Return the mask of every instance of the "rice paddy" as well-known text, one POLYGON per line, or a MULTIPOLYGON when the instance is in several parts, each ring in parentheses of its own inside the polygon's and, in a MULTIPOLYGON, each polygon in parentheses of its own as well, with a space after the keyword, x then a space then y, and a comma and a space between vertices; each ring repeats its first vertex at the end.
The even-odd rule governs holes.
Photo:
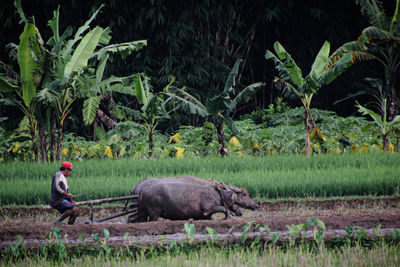
MULTIPOLYGON (((334 155, 330 154, 307 157, 300 155, 275 155, 266 157, 234 156, 223 158, 216 157, 175 159, 170 158, 155 160, 91 160, 80 162, 73 162, 74 168, 68 179, 70 190, 73 194, 77 194, 99 190, 79 199, 80 200, 128 195, 133 186, 145 177, 174 176, 192 175, 207 179, 214 179, 246 188, 253 197, 265 199, 308 197, 378 196, 399 194, 400 189, 400 156, 396 154, 350 154, 334 155)), ((59 163, 46 164, 42 163, 14 162, 0 165, 0 205, 34 205, 47 204, 49 197, 51 178, 59 167, 59 163)))

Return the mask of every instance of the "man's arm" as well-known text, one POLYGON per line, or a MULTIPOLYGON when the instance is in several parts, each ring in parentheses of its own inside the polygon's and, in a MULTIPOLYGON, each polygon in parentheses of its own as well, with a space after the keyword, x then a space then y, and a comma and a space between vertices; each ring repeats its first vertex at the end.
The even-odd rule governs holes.
POLYGON ((72 198, 72 194, 71 194, 66 191, 66 187, 64 181, 65 177, 59 173, 56 176, 56 182, 55 180, 56 190, 60 193, 64 195, 64 196, 68 198, 72 198))

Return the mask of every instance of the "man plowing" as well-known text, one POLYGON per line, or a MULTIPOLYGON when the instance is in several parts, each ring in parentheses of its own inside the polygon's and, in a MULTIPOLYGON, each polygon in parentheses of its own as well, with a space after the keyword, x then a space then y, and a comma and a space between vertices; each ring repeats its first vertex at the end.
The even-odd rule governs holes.
POLYGON ((60 212, 61 216, 54 222, 54 225, 60 225, 63 220, 69 217, 68 222, 69 226, 70 225, 74 224, 76 219, 79 215, 79 211, 72 200, 72 195, 67 191, 69 190, 68 183, 66 177, 70 175, 72 170, 72 163, 68 162, 63 162, 60 168, 60 171, 55 174, 52 179, 51 190, 50 202, 50 206, 60 212))

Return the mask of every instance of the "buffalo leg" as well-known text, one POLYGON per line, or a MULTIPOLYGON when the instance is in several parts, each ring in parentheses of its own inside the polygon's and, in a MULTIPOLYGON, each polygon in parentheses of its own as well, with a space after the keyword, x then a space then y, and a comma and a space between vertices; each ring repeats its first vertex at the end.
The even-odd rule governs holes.
POLYGON ((238 205, 234 205, 229 208, 236 216, 242 216, 243 214, 238 205))
POLYGON ((229 214, 227 209, 225 208, 227 207, 221 206, 215 206, 211 208, 210 213, 209 212, 210 218, 213 214, 218 213, 223 213, 225 214, 225 218, 223 219, 229 219, 232 217, 229 214))
POLYGON ((139 216, 144 216, 142 215, 147 214, 149 218, 149 221, 157 221, 161 213, 161 210, 160 210, 156 208, 151 208, 147 207, 146 211, 148 211, 143 213, 145 214, 139 214, 139 216))

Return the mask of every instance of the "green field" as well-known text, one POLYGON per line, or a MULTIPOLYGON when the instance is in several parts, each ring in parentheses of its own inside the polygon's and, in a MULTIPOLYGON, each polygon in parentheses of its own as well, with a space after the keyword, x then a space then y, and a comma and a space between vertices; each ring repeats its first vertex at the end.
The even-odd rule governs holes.
MULTIPOLYGON (((128 195, 132 187, 144 177, 192 175, 204 178, 212 178, 246 188, 253 197, 264 199, 299 197, 326 197, 391 195, 398 194, 400 190, 400 154, 353 154, 333 155, 329 154, 307 157, 300 155, 277 155, 265 157, 247 157, 232 156, 225 158, 214 157, 200 158, 145 160, 91 160, 80 162, 73 162, 74 168, 72 174, 68 179, 72 194, 78 194, 96 190, 100 190, 78 200, 128 195)), ((0 165, 0 205, 27 205, 46 204, 48 200, 52 175, 59 169, 59 163, 46 164, 40 163, 13 162, 0 165)))
MULTIPOLYGON (((50 255, 45 256, 37 254, 15 262, 19 266, 133 266, 245 266, 358 266, 398 266, 400 261, 398 256, 399 246, 395 245, 381 244, 368 248, 360 246, 351 247, 347 246, 340 248, 331 248, 311 249, 304 245, 292 248, 268 247, 264 249, 251 249, 238 246, 234 247, 213 247, 204 246, 192 249, 181 249, 171 252, 166 252, 160 253, 158 249, 151 248, 147 251, 137 252, 130 255, 129 251, 116 253, 111 256, 93 251, 91 252, 98 255, 72 256, 70 259, 59 261, 51 259, 50 255)), ((11 260, 6 260, 3 266, 13 266, 11 260)))

